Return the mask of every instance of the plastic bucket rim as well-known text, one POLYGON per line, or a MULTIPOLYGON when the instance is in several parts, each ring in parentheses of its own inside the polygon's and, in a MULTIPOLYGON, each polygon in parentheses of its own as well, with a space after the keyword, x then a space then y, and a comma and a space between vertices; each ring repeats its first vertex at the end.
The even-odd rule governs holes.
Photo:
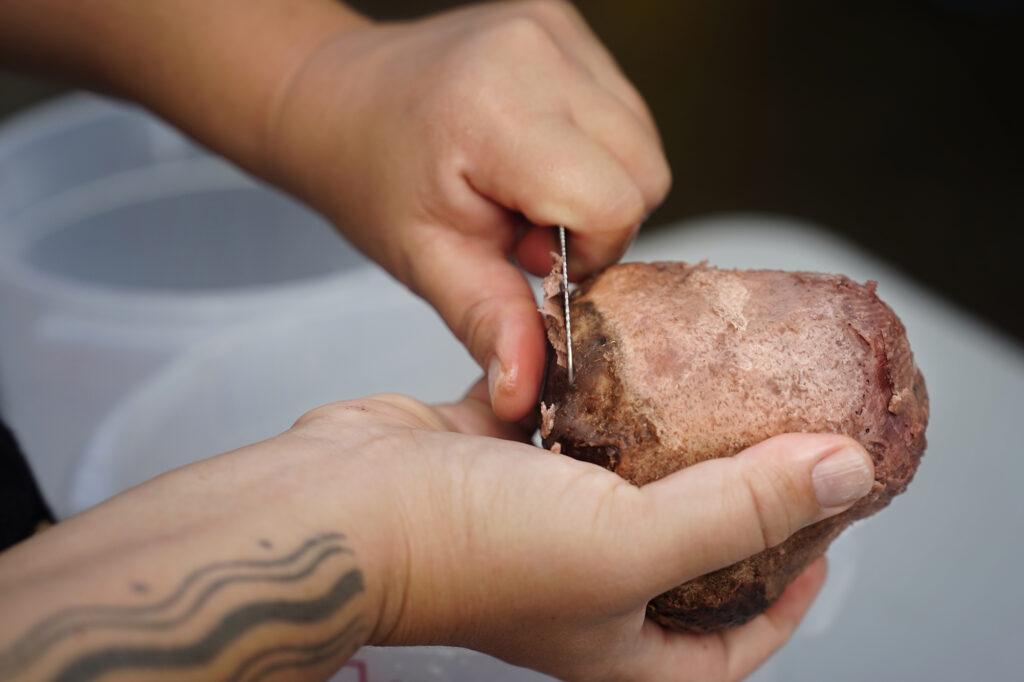
POLYGON ((121 288, 66 276, 34 267, 27 260, 27 252, 36 241, 77 222, 120 208, 171 197, 239 189, 259 190, 261 185, 216 156, 167 160, 158 164, 125 170, 64 191, 23 211, 0 228, 0 280, 44 296, 65 301, 78 309, 95 310, 138 308, 162 315, 184 307, 192 308, 198 303, 213 307, 236 306, 337 291, 339 285, 371 268, 371 261, 333 273, 300 277, 287 281, 242 286, 201 289, 171 290, 121 288))

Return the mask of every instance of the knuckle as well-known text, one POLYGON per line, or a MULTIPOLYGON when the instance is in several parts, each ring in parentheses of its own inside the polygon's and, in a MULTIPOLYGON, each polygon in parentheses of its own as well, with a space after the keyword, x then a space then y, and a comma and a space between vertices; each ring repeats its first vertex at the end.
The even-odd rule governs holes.
POLYGON ((607 529, 623 522, 631 523, 636 517, 636 507, 644 502, 644 498, 640 489, 618 476, 608 476, 606 470, 598 469, 593 472, 591 484, 600 489, 595 498, 595 507, 593 520, 595 529, 607 529))
POLYGON ((634 226, 641 222, 646 211, 647 205, 640 188, 632 183, 627 183, 618 192, 607 194, 605 204, 598 206, 598 215, 593 217, 593 221, 599 224, 603 222, 608 225, 611 231, 617 232, 621 231, 626 232, 632 230, 634 226))
POLYGON ((531 13, 525 13, 507 18, 494 28, 490 40, 510 47, 515 50, 534 49, 541 45, 553 44, 553 40, 542 22, 531 13))
POLYGON ((597 466, 589 465, 578 469, 565 490, 563 497, 579 516, 575 527, 577 531, 575 541, 590 548, 618 548, 622 551, 608 557, 603 567, 602 582, 621 587, 620 596, 623 608, 642 596, 633 592, 635 588, 627 586, 635 569, 634 557, 643 552, 644 533, 637 533, 637 519, 656 523, 655 511, 640 489, 612 472, 597 466))
POLYGON ((671 168, 662 154, 657 164, 651 180, 651 202, 649 208, 652 208, 662 202, 667 196, 672 186, 672 175, 671 168))
POLYGON ((359 403, 363 402, 357 400, 326 404, 309 410, 300 416, 294 423, 294 427, 302 427, 325 422, 335 421, 340 418, 344 418, 352 414, 357 414, 365 412, 365 408, 359 403))
POLYGON ((488 296, 475 301, 463 312, 453 330, 483 367, 488 358, 483 356, 489 351, 483 345, 490 330, 496 328, 501 307, 500 302, 501 297, 495 296, 488 296))
POLYGON ((381 417, 389 419, 397 425, 406 426, 412 428, 422 428, 441 431, 447 430, 447 426, 436 411, 421 401, 404 394, 394 393, 382 393, 370 396, 363 401, 369 405, 371 410, 381 417))
POLYGON ((566 0, 524 0, 519 4, 525 11, 539 17, 550 17, 563 18, 569 16, 573 16, 578 11, 571 3, 566 0))
POLYGON ((384 426, 391 425, 421 428, 444 429, 444 424, 430 407, 419 401, 406 395, 394 393, 381 393, 359 399, 331 403, 316 407, 302 414, 294 423, 292 428, 298 430, 336 429, 355 426, 362 429, 377 425, 384 426))
POLYGON ((467 37, 446 54, 439 69, 442 75, 429 79, 430 88, 423 88, 419 105, 429 121, 452 116, 453 112, 465 112, 468 118, 505 113, 518 107, 513 107, 515 90, 528 83, 527 79, 540 70, 562 62, 562 54, 551 30, 540 19, 529 13, 517 13, 496 18, 467 37))
POLYGON ((767 466, 746 467, 742 476, 744 493, 747 497, 751 512, 750 516, 755 520, 765 548, 772 547, 784 541, 803 524, 797 524, 795 503, 800 497, 800 491, 790 477, 773 467, 767 466))

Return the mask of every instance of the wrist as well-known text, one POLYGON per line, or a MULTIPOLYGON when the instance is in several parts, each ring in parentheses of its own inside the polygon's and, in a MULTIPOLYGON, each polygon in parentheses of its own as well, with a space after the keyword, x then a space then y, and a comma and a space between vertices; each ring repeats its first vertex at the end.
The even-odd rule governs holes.
MULTIPOLYGON (((372 76, 380 31, 372 21, 357 16, 338 29, 321 33, 306 42, 277 80, 276 91, 262 118, 263 128, 258 139, 260 166, 253 171, 274 184, 285 189, 319 211, 341 228, 346 221, 346 210, 338 210, 338 176, 355 163, 365 163, 372 134, 363 120, 373 109, 373 96, 389 85, 372 76)), ((355 183, 359 177, 345 176, 346 182, 355 183)))
POLYGON ((389 507, 378 504, 350 461, 346 442, 332 444, 287 434, 169 472, 52 528, 0 556, 0 610, 9 615, 0 625, 0 677, 26 672, 40 677, 78 679, 91 664, 133 680, 179 659, 177 675, 197 680, 256 678, 278 669, 290 679, 324 679, 378 629, 388 561, 377 546, 387 546, 389 507), (44 620, 50 630, 42 642, 32 634, 44 620), (124 660, 106 653, 129 651, 124 660))
POLYGON ((139 92, 139 99, 210 147, 257 175, 268 177, 271 166, 268 156, 268 138, 295 76, 323 44, 348 31, 367 24, 369 20, 335 0, 262 0, 231 11, 209 9, 202 11, 210 18, 210 26, 200 35, 195 36, 193 50, 184 58, 193 62, 190 70, 197 75, 195 83, 181 83, 181 92, 139 92), (199 92, 187 92, 195 86, 199 92))
MULTIPOLYGON (((274 68, 264 71, 260 67, 264 58, 258 45, 251 56, 263 85, 253 92, 252 111, 254 115, 245 129, 244 151, 231 158, 241 158, 247 169, 271 181, 276 181, 276 164, 273 155, 273 138, 281 116, 295 83, 301 76, 306 66, 325 45, 334 41, 340 36, 374 23, 369 19, 335 0, 317 0, 300 3, 290 3, 286 2, 284 22, 275 12, 266 16, 264 28, 268 35, 274 35, 273 53, 268 57, 274 68)), ((229 133, 225 132, 224 138, 229 139, 229 133)))
POLYGON ((361 582, 360 608, 363 631, 362 644, 378 644, 386 639, 403 607, 405 591, 406 545, 397 506, 383 501, 388 495, 383 491, 389 484, 387 475, 389 454, 386 449, 368 461, 366 444, 376 438, 372 426, 362 429, 339 428, 332 407, 322 407, 302 416, 292 429, 267 442, 265 465, 270 469, 261 479, 273 482, 268 506, 272 517, 289 518, 295 526, 313 530, 328 529, 341 535, 353 566, 359 571, 361 582))

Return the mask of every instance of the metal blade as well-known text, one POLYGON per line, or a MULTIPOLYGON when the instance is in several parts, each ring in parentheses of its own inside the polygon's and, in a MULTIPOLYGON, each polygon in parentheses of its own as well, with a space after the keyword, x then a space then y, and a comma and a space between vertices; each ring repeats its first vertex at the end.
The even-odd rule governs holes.
POLYGON ((564 226, 558 226, 559 239, 561 248, 562 266, 562 287, 564 306, 564 316, 566 336, 568 375, 570 384, 574 381, 574 372, 572 348, 572 341, 569 304, 569 292, 567 268, 566 231, 564 226))

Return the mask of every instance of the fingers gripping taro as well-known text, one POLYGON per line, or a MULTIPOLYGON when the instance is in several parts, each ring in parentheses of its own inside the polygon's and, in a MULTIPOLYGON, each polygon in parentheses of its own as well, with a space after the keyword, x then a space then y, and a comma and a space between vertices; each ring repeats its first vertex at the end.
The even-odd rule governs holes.
POLYGON ((576 382, 569 386, 562 347, 565 337, 557 297, 542 308, 554 354, 542 400, 542 435, 545 447, 605 467, 640 486, 700 461, 732 455, 773 435, 790 432, 828 432, 845 434, 859 441, 874 458, 876 480, 871 492, 846 511, 799 531, 784 542, 743 561, 691 581, 653 599, 647 614, 665 627, 705 633, 744 623, 768 608, 799 573, 816 558, 847 525, 882 508, 908 485, 924 451, 928 401, 923 378, 915 365, 902 324, 890 308, 877 298, 873 281, 863 286, 837 275, 772 271, 731 271, 683 263, 617 264, 585 282, 573 294, 571 305, 576 382))

